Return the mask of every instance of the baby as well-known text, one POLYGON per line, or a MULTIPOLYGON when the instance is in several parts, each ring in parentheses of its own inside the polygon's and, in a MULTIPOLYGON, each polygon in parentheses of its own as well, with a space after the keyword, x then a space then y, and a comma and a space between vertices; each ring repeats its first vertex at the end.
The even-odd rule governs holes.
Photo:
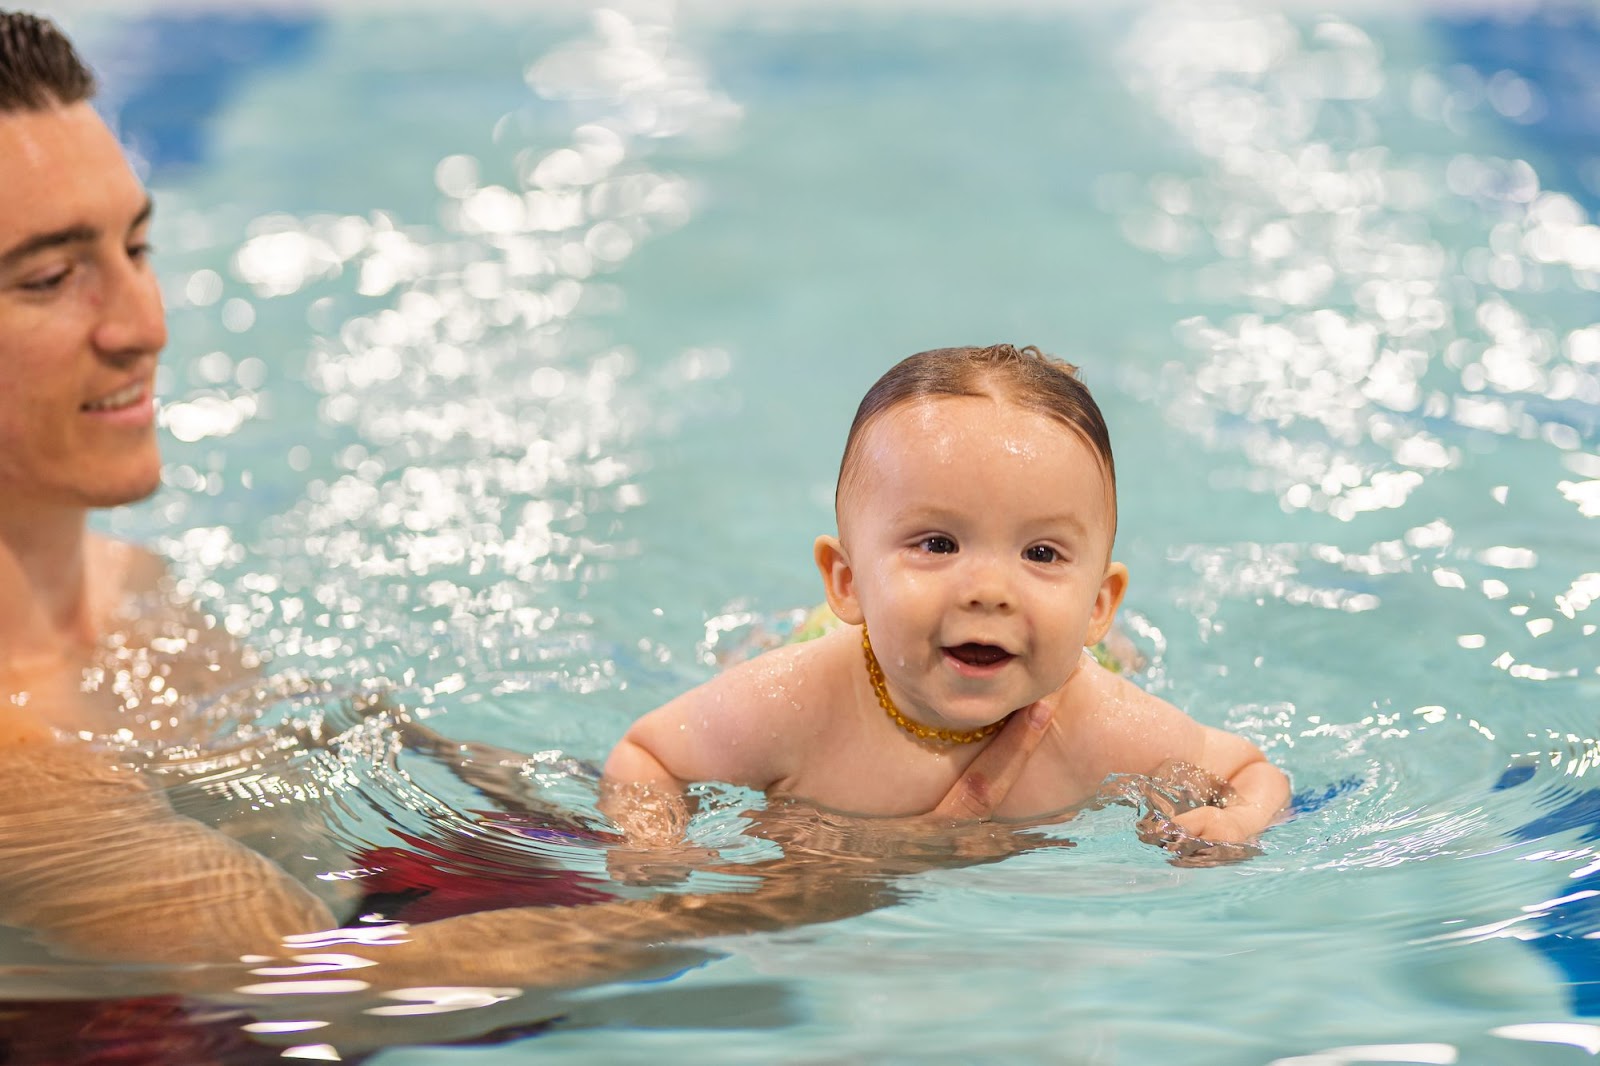
POLYGON ((1177 816, 1184 832, 1207 841, 1248 842, 1274 821, 1288 799, 1288 779, 1249 741, 1196 721, 1099 664, 1087 649, 1107 636, 1127 585, 1127 569, 1110 558, 1116 526, 1115 474, 1108 432, 1098 407, 1072 367, 1034 349, 1002 346, 925 351, 894 366, 868 391, 849 430, 836 488, 837 536, 819 536, 813 550, 830 608, 845 624, 814 640, 776 649, 732 668, 636 721, 605 764, 607 808, 626 830, 650 820, 631 816, 641 797, 701 780, 739 784, 859 815, 903 816, 932 810, 1010 716, 1021 709, 1052 715, 1047 733, 994 814, 1031 819, 1063 812, 1092 799, 1110 774, 1155 774, 1171 763, 1189 763, 1228 783, 1221 801, 1177 816))

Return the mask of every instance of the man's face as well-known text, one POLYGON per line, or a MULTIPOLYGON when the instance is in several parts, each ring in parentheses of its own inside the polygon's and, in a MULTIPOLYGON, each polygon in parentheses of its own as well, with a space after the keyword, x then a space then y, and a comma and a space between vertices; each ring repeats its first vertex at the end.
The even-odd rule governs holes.
POLYGON ((114 137, 87 103, 43 110, 0 113, 0 517, 37 512, 39 508, 112 506, 145 497, 159 485, 160 463, 154 424, 153 375, 166 334, 159 289, 147 259, 148 197, 128 166, 114 137))

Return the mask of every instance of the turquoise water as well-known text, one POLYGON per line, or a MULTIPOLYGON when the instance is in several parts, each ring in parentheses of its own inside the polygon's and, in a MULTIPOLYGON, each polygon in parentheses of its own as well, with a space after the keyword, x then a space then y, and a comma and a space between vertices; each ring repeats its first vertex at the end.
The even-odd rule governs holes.
MULTIPOLYGON (((274 675, 318 677, 340 692, 387 681, 449 737, 598 760, 634 717, 712 672, 718 630, 816 600, 809 542, 829 526, 836 454, 859 393, 896 358, 927 347, 1003 339, 1037 344, 1080 363, 1111 424, 1120 477, 1119 555, 1133 572, 1129 628, 1153 659, 1145 682, 1204 721, 1243 731, 1293 775, 1305 813, 1271 832, 1261 859, 1212 870, 1176 869, 1135 840, 1127 807, 1091 813, 1063 832, 1077 845, 907 878, 897 905, 827 925, 718 940, 715 959, 663 983, 606 985, 560 1001, 550 1029, 495 1048, 422 1047, 455 1031, 397 1027, 377 1061, 1033 1061, 1097 1063, 1573 1062, 1600 1045, 1597 881, 1595 527, 1600 511, 1600 140, 1594 115, 1600 32, 1592 15, 1542 7, 1500 17, 1354 7, 1338 16, 1182 3, 1112 10, 643 8, 267 15, 74 13, 159 200, 156 241, 174 328, 165 371, 166 486, 152 502, 106 517, 109 529, 157 544, 231 632, 264 651, 274 675)), ((383 826, 467 823, 482 799, 420 757, 403 756, 398 779, 349 741, 338 781, 316 759, 266 768, 342 838, 385 844, 383 826)), ((528 787, 581 809, 588 801, 581 772, 545 768, 528 787)), ((732 803, 713 807, 696 831, 731 847, 732 803)))

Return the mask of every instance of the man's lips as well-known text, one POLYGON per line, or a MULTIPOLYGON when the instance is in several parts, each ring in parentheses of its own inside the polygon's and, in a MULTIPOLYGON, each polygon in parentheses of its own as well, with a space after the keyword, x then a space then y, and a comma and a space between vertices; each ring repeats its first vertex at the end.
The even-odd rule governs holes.
POLYGON ((130 384, 81 405, 80 410, 87 412, 97 412, 114 411, 135 405, 145 396, 146 383, 142 380, 130 384))

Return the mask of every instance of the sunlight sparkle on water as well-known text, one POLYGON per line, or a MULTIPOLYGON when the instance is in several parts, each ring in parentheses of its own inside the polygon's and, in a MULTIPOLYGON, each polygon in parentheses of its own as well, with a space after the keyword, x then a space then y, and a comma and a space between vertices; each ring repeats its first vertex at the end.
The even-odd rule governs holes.
POLYGON ((1429 1064, 1433 1066, 1450 1066, 1458 1061, 1458 1051, 1453 1045, 1436 1043, 1361 1045, 1333 1048, 1307 1055, 1276 1059, 1268 1066, 1346 1066, 1358 1063, 1384 1063, 1429 1064))
POLYGON ((491 1006, 519 997, 523 994, 521 989, 484 987, 447 986, 443 987, 421 987, 397 989, 383 993, 385 998, 403 1001, 397 1004, 366 1008, 363 1013, 378 1016, 415 1016, 448 1013, 491 1006))
MULTIPOLYGON (((440 632, 453 633, 457 655, 520 656, 518 637, 583 624, 582 585, 634 550, 622 520, 648 501, 638 475, 648 466, 645 444, 677 405, 650 403, 660 389, 682 394, 704 388, 729 370, 725 353, 691 349, 647 381, 627 348, 593 344, 581 324, 620 306, 624 295, 607 277, 653 239, 690 219, 693 197, 685 178, 652 165, 651 156, 666 141, 715 139, 737 123, 741 109, 712 85, 700 61, 680 45, 670 13, 594 12, 589 31, 529 62, 525 80, 542 109, 566 101, 575 117, 563 144, 519 111, 494 124, 495 158, 454 153, 437 159, 432 176, 440 198, 435 217, 411 218, 379 208, 366 215, 268 213, 250 222, 225 271, 197 269, 170 286, 183 311, 241 336, 278 304, 300 308, 316 330, 301 377, 313 395, 328 441, 292 443, 284 465, 310 475, 302 494, 250 544, 279 585, 273 592, 220 597, 229 632, 269 634, 279 659, 358 663, 379 673, 392 652, 438 647, 440 632), (401 602, 381 618, 371 608, 398 587, 401 602), (287 566, 270 563, 280 537, 287 566), (396 616, 416 631, 395 637, 396 616)), ((170 436, 189 444, 239 435, 262 417, 263 362, 240 339, 195 361, 195 389, 169 397, 160 416, 170 436)), ((212 595, 249 583, 262 571, 238 556, 223 524, 182 536, 167 546, 188 585, 212 595)), ((180 529, 193 500, 222 494, 226 457, 212 470, 191 459, 168 466, 165 518, 180 529)), ((605 674, 584 664, 571 683, 586 688, 605 674)), ((210 233, 204 219, 194 219, 195 240, 210 233)))
MULTIPOLYGON (((1167 233, 1158 251, 1199 258, 1207 235, 1219 258, 1197 270, 1213 279, 1213 292, 1243 294, 1265 309, 1217 324, 1196 320, 1185 330, 1187 344, 1212 354, 1190 383, 1223 411, 1265 428, 1244 440, 1254 466, 1283 471, 1276 488, 1286 508, 1316 508, 1347 520, 1368 509, 1399 507, 1427 474, 1456 466, 1458 456, 1404 416, 1444 398, 1429 388, 1440 366, 1453 368, 1465 393, 1600 399, 1593 326, 1572 331, 1561 341, 1534 330, 1502 294, 1550 285, 1541 270, 1560 265, 1574 285, 1600 290, 1600 231, 1571 197, 1543 191, 1527 162, 1457 155, 1437 178, 1413 173, 1356 135, 1339 144, 1319 138, 1319 122, 1339 106, 1358 106, 1386 89, 1375 48, 1363 32, 1333 17, 1303 36, 1283 15, 1261 12, 1213 12, 1164 4, 1141 21, 1124 52, 1130 80, 1218 169, 1210 179, 1160 179, 1146 202, 1119 198, 1132 235, 1167 233), (1393 207, 1416 208, 1417 190, 1436 180, 1453 194, 1484 204, 1492 224, 1484 247, 1467 256, 1466 280, 1450 276, 1445 249, 1421 235, 1396 230, 1393 207), (1484 339, 1464 333, 1451 343, 1450 294, 1461 279, 1484 290, 1474 316, 1484 339), (1417 472, 1401 482, 1369 461, 1340 455, 1366 441, 1381 444, 1394 465, 1417 472), (1308 444, 1281 432, 1298 421, 1321 424, 1329 445, 1308 444), (1354 318, 1326 305, 1353 304, 1354 318)), ((1468 397, 1456 397, 1458 415, 1495 432, 1519 432, 1525 415, 1505 403, 1474 409, 1468 397)), ((1502 80, 1478 96, 1519 115, 1533 108, 1522 82, 1502 80)), ((1563 485, 1576 504, 1591 507, 1590 493, 1563 485)), ((1570 438, 1570 427, 1555 423, 1542 428, 1556 439, 1570 438)))
POLYGON ((1568 1045, 1582 1049, 1593 1055, 1600 1054, 1600 1026, 1584 1023, 1562 1022, 1545 1022, 1502 1026, 1491 1030, 1491 1034, 1512 1040, 1568 1045))

